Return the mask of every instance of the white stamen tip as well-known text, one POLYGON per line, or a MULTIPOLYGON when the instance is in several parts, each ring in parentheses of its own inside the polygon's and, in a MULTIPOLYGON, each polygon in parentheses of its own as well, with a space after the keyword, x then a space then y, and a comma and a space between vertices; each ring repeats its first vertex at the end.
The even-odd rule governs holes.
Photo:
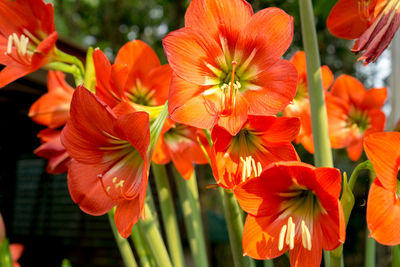
POLYGON ((7 54, 11 54, 12 52, 12 50, 13 38, 11 34, 8 39, 7 54))
POLYGON ((284 225, 281 230, 280 232, 278 246, 279 251, 281 251, 283 249, 284 241, 285 236, 287 228, 287 225, 284 225))

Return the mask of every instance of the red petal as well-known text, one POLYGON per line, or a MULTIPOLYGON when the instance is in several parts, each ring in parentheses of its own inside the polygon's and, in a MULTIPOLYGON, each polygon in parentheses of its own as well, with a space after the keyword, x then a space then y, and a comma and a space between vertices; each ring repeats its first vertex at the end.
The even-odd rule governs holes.
POLYGON ((255 217, 249 214, 246 219, 243 231, 243 247, 244 255, 246 255, 256 259, 270 259, 275 258, 281 255, 288 250, 288 245, 284 244, 283 249, 279 252, 278 246, 279 238, 279 234, 282 227, 285 223, 283 219, 274 221, 272 217, 262 216, 255 217))
POLYGON ((340 195, 341 189, 341 175, 339 170, 334 168, 328 168, 320 167, 322 168, 317 168, 315 171, 317 182, 321 185, 324 190, 333 196, 338 199, 340 195))
POLYGON ((230 34, 237 38, 237 36, 243 29, 253 14, 253 10, 250 4, 243 0, 223 0, 219 1, 209 0, 195 0, 190 3, 185 15, 185 27, 189 27, 194 28, 202 32, 208 33, 213 37, 217 39, 221 31, 229 31, 230 34))
POLYGON ((22 244, 14 243, 12 245, 11 243, 9 247, 11 254, 12 259, 14 262, 16 261, 21 257, 24 250, 24 246, 22 244))
POLYGON ((216 124, 218 118, 218 114, 220 110, 220 100, 218 96, 214 94, 210 95, 203 95, 202 93, 207 88, 185 81, 177 76, 173 76, 170 89, 168 106, 170 115, 173 120, 184 124, 193 126, 198 128, 209 129, 216 124))
POLYGON ((335 249, 345 241, 345 232, 346 228, 343 210, 339 199, 337 199, 337 206, 332 205, 326 214, 321 214, 316 223, 320 225, 323 238, 322 239, 322 248, 329 251, 335 249))
POLYGON ((400 228, 400 201, 395 192, 384 188, 379 179, 375 179, 370 189, 367 206, 367 224, 371 232, 370 236, 374 238, 378 242, 382 244, 392 246, 400 244, 400 232, 398 231, 400 228))
POLYGON ((243 94, 249 104, 249 115, 274 115, 279 112, 292 101, 296 93, 297 81, 297 72, 294 66, 288 61, 279 59, 272 65, 266 65, 262 68, 259 69, 260 72, 255 83, 261 87, 260 89, 252 90, 248 90, 243 94))
POLYGON ((163 40, 164 49, 168 59, 169 64, 177 75, 186 81, 200 85, 212 85, 219 84, 220 81, 207 65, 208 63, 216 68, 219 68, 226 65, 223 52, 219 44, 204 33, 192 28, 180 28, 182 29, 169 33, 163 40))
POLYGON ((143 87, 147 89, 150 92, 154 91, 153 101, 152 105, 163 105, 168 98, 169 90, 171 82, 172 72, 172 68, 168 65, 164 65, 159 67, 155 68, 148 74, 143 82, 143 87))
POLYGON ((102 215, 108 212, 116 203, 111 198, 107 196, 101 184, 98 176, 103 170, 103 166, 99 165, 86 165, 73 161, 69 169, 68 178, 68 186, 71 197, 74 202, 78 204, 83 211, 91 215, 102 215))
POLYGON ((399 166, 400 148, 400 133, 396 132, 386 133, 381 133, 376 133, 372 134, 365 138, 364 145, 365 151, 368 157, 371 161, 378 179, 386 189, 396 193, 397 183, 397 175, 399 166))
POLYGON ((363 150, 363 144, 362 139, 355 139, 347 146, 347 150, 349 157, 352 161, 359 161, 357 160, 361 157, 363 150))
POLYGON ((129 72, 128 78, 126 84, 126 88, 133 88, 136 84, 136 80, 144 81, 145 78, 151 70, 155 68, 160 66, 160 62, 156 54, 152 48, 142 41, 138 40, 134 40, 127 43, 120 49, 116 57, 114 64, 119 65, 127 65, 129 72))
POLYGON ((350 39, 355 39, 359 37, 367 28, 369 23, 368 19, 364 18, 359 12, 359 2, 351 0, 339 0, 336 4, 332 9, 327 20, 327 26, 330 32, 334 35, 341 38, 350 39))
POLYGON ((365 109, 381 109, 383 106, 387 97, 387 88, 383 87, 384 88, 374 88, 367 90, 361 105, 360 108, 365 109))
POLYGON ((8 65, 0 71, 0 88, 1 88, 21 77, 22 77, 32 72, 30 67, 28 66, 21 65, 13 62, 13 63, 8 65))
POLYGON ((312 246, 311 251, 303 247, 301 243, 295 245, 294 249, 289 251, 290 263, 291 267, 301 267, 305 266, 310 267, 319 267, 321 263, 322 253, 322 249, 321 242, 324 237, 320 233, 319 224, 314 224, 312 229, 310 229, 312 242, 312 246))
POLYGON ((139 197, 135 199, 127 201, 122 201, 122 202, 118 204, 114 217, 116 226, 120 235, 124 238, 126 238, 130 236, 132 232, 132 228, 134 224, 138 221, 140 214, 142 208, 140 204, 139 197))
POLYGON ((265 132, 262 137, 265 141, 274 143, 288 141, 290 142, 294 140, 298 133, 299 132, 300 122, 298 118, 288 118, 268 116, 249 116, 249 127, 256 130, 261 132, 265 132))
POLYGON ((366 93, 366 89, 360 81, 355 78, 348 75, 340 75, 336 80, 332 86, 331 91, 332 95, 339 97, 344 102, 350 103, 357 107, 361 106, 366 93))
POLYGON ((236 135, 241 129, 244 124, 247 120, 247 115, 249 108, 249 104, 243 96, 239 93, 236 96, 236 98, 234 108, 232 112, 233 113, 227 116, 221 115, 220 114, 218 121, 218 125, 224 128, 232 135, 236 135))
MULTIPOLYGON (((271 64, 281 57, 286 51, 292 42, 293 36, 293 18, 286 13, 282 9, 276 8, 266 8, 253 15, 247 24, 240 35, 237 43, 236 50, 244 53, 244 58, 247 58, 251 54, 254 49, 260 54, 253 58, 257 63, 271 64)), ((260 64, 259 68, 264 69, 263 64, 260 64)))

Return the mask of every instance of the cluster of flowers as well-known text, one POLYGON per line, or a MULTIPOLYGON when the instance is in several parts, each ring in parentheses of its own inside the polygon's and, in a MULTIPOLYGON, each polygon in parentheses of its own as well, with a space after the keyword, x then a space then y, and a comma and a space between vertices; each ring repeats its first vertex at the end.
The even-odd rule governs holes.
MULTIPOLYGON (((244 254, 257 259, 271 259, 289 251, 292 266, 319 266, 323 249, 332 251, 345 241, 345 219, 339 198, 342 189, 340 170, 333 168, 318 168, 301 162, 291 142, 301 143, 312 154, 314 149, 304 52, 297 52, 290 61, 281 59, 293 39, 293 19, 279 8, 266 8, 254 14, 251 6, 244 0, 192 0, 186 12, 185 27, 168 34, 162 42, 170 65, 161 65, 154 51, 142 41, 131 41, 121 48, 112 65, 100 49, 93 52, 96 85, 88 88, 83 84, 74 89, 66 83, 64 74, 59 71, 48 71, 48 92, 32 105, 29 115, 34 121, 49 127, 38 134, 43 144, 34 153, 49 159, 47 171, 51 173, 68 172, 68 186, 72 199, 85 212, 92 215, 103 215, 116 206, 115 221, 119 234, 128 238, 134 224, 143 216, 150 161, 162 164, 172 161, 183 178, 188 179, 194 170, 193 165, 210 163, 218 185, 233 192, 243 210, 248 213, 243 232, 244 254), (168 99, 169 116, 159 136, 153 136, 157 116, 168 99)), ((365 89, 361 82, 345 74, 335 80, 328 67, 324 65, 321 69, 327 107, 331 148, 346 148, 351 159, 357 162, 365 148, 377 175, 370 190, 367 219, 372 237, 384 244, 400 244, 400 237, 396 231, 400 222, 399 201, 397 197, 397 174, 400 163, 400 133, 382 133, 386 117, 381 110, 387 95, 386 88, 365 89)), ((44 66, 52 68, 54 62, 70 63, 55 46, 57 37, 53 21, 53 6, 40 0, 0 0, 0 63, 6 66, 0 73, 0 87, 44 66)), ((339 37, 357 39, 353 51, 365 51, 362 57, 367 63, 376 59, 388 45, 399 23, 397 16, 399 1, 363 1, 339 0, 328 20, 328 28, 339 37)))

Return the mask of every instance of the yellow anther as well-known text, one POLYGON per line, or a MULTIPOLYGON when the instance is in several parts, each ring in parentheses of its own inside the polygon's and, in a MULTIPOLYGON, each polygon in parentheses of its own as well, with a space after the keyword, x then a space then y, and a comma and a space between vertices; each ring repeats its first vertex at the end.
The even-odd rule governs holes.
POLYGON ((312 245, 311 235, 309 230, 304 221, 303 219, 301 224, 302 234, 302 241, 303 247, 311 251, 312 245))
POLYGON ((12 52, 12 50, 13 38, 11 34, 8 39, 7 54, 11 54, 12 52))
POLYGON ((108 185, 106 189, 108 193, 110 190, 110 186, 109 187, 108 185))
POLYGON ((117 182, 118 178, 117 177, 113 177, 112 182, 115 183, 117 182))
POLYGON ((115 186, 115 188, 121 187, 122 189, 124 182, 124 180, 120 180, 115 186))
POLYGON ((281 229, 279 237, 278 248, 280 252, 283 249, 284 241, 285 236, 287 228, 287 227, 286 223, 281 229))
POLYGON ((262 171, 262 166, 260 162, 257 162, 257 172, 256 176, 260 176, 262 171))

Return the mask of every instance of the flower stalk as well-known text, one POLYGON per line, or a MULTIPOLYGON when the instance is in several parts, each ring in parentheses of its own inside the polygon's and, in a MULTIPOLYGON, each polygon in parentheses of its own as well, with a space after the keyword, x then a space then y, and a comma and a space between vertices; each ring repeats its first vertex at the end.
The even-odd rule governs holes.
POLYGON ((229 239, 235 267, 255 267, 255 261, 249 257, 243 255, 242 241, 243 229, 243 218, 241 210, 232 192, 229 192, 221 187, 220 186, 219 191, 220 195, 223 205, 225 217, 228 229, 229 239))
POLYGON ((143 235, 142 231, 139 225, 140 224, 137 224, 133 226, 132 231, 131 238, 133 242, 135 249, 136 252, 140 260, 141 266, 144 267, 155 267, 155 263, 150 250, 143 235))
POLYGON ((125 266, 128 267, 136 267, 137 265, 136 261, 134 257, 133 253, 128 241, 122 237, 119 234, 115 224, 114 219, 115 208, 108 212, 108 217, 110 225, 112 229, 113 234, 123 260, 125 266))
MULTIPOLYGON (((317 36, 315 26, 313 8, 311 0, 299 0, 301 26, 304 50, 306 54, 307 77, 309 92, 312 128, 314 145, 314 162, 316 167, 333 167, 333 161, 328 132, 328 127, 327 114, 322 83, 320 57, 319 53, 317 36)), ((325 267, 331 267, 329 254, 324 250, 324 257, 325 267)), ((336 264, 331 266, 341 266, 336 264)))
POLYGON ((176 218, 176 214, 174 206, 170 187, 168 181, 168 177, 165 165, 161 165, 152 163, 152 169, 157 189, 158 196, 161 209, 161 213, 164 225, 167 238, 168 246, 171 257, 172 262, 175 267, 184 266, 183 252, 179 230, 178 225, 176 218))
POLYGON ((205 267, 209 266, 207 257, 201 214, 196 175, 194 171, 189 180, 185 181, 174 166, 173 171, 177 188, 178 194, 182 207, 184 220, 187 234, 192 254, 194 259, 194 263, 196 267, 205 267))

